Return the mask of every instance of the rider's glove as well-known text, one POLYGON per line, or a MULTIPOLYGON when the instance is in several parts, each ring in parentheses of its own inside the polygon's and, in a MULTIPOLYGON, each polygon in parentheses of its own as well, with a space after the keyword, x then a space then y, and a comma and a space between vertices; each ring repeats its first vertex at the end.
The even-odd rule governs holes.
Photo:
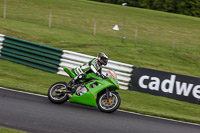
POLYGON ((102 78, 106 77, 104 75, 99 73, 100 72, 95 73, 98 74, 96 75, 102 78))
POLYGON ((101 74, 98 72, 96 72, 96 75, 100 77, 101 77, 101 74))
POLYGON ((104 79, 107 77, 104 75, 102 73, 100 77, 104 79))

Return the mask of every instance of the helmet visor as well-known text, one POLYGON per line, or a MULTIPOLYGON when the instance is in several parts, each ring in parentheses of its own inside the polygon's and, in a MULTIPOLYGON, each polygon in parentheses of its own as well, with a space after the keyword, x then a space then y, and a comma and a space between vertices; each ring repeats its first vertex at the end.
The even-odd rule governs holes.
POLYGON ((108 59, 104 57, 101 58, 103 59, 101 59, 103 64, 106 65, 108 61, 108 59))

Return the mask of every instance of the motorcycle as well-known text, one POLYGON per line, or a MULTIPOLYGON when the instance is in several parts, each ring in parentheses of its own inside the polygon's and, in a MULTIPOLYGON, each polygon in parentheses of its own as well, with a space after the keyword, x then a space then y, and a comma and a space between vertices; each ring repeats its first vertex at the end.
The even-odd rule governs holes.
MULTIPOLYGON (((87 74, 85 78, 79 81, 73 85, 72 90, 69 90, 67 86, 68 84, 65 82, 57 82, 55 83, 49 88, 48 93, 48 98, 52 103, 61 104, 69 100, 69 102, 74 103, 82 104, 90 106, 97 107, 100 111, 108 113, 111 113, 115 111, 119 108, 121 101, 119 94, 115 91, 119 89, 119 86, 116 73, 112 70, 107 70, 106 76, 104 76, 105 78, 98 77, 95 73, 91 73, 87 74)), ((73 69, 69 69, 69 68, 63 66, 64 71, 72 78, 76 78, 76 74, 74 72, 74 67, 73 69)))

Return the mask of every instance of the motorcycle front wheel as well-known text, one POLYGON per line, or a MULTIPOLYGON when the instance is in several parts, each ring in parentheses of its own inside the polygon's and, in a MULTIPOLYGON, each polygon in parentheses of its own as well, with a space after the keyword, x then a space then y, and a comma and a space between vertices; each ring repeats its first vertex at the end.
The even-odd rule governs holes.
POLYGON ((69 99, 67 93, 67 84, 64 82, 58 82, 54 84, 49 88, 48 93, 48 98, 52 103, 61 104, 65 102, 69 99))
POLYGON ((108 113, 111 113, 117 110, 119 107, 121 103, 121 100, 119 95, 117 94, 119 93, 113 92, 109 92, 111 93, 111 96, 110 96, 108 101, 107 98, 106 93, 104 93, 101 95, 100 96, 97 100, 97 104, 100 111, 108 113))

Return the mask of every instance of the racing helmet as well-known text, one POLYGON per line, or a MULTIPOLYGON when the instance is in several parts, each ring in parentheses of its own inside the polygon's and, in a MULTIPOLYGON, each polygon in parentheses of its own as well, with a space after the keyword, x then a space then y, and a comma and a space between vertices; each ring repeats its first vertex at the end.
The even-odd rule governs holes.
POLYGON ((107 65, 108 59, 108 55, 104 54, 106 53, 100 52, 102 53, 99 53, 97 57, 98 57, 99 62, 103 65, 107 65))

